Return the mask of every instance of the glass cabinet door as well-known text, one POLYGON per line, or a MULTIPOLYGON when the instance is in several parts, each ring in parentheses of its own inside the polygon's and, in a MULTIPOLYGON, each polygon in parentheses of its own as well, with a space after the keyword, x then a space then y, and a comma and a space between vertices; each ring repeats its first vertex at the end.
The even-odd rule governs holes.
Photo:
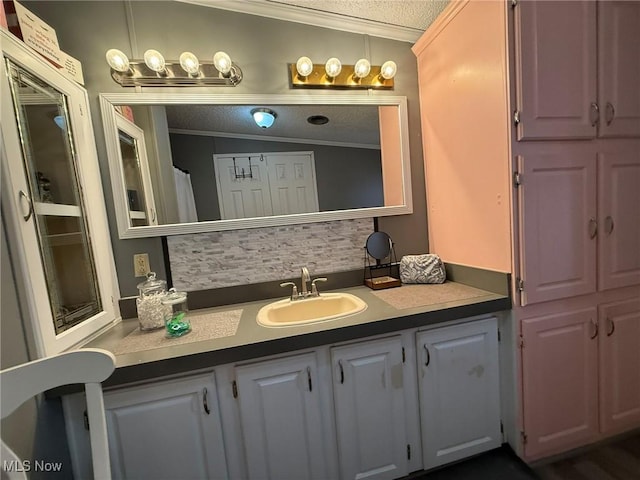
POLYGON ((24 220, 33 215, 56 336, 102 311, 102 306, 85 207, 79 184, 79 174, 69 113, 68 97, 7 58, 5 66, 9 77, 10 87, 20 141, 25 174, 28 181, 28 192, 20 191, 23 203, 29 204, 24 220))

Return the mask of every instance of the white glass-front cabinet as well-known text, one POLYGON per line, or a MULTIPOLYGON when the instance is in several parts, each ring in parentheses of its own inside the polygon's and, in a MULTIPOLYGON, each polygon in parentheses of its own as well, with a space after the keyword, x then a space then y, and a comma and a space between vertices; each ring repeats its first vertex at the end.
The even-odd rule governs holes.
POLYGON ((118 316, 117 299, 118 293, 87 96, 83 88, 66 78, 9 33, 0 30, 3 55, 1 67, 2 169, 3 182, 2 214, 9 237, 12 259, 18 278, 19 290, 24 292, 25 316, 31 320, 32 327, 28 328, 34 340, 35 354, 39 357, 54 354, 71 347, 106 326, 118 316))

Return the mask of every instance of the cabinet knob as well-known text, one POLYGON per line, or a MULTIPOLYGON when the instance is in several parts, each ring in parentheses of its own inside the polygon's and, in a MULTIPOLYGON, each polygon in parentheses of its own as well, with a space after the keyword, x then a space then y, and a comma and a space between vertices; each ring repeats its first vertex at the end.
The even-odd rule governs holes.
POLYGON ((592 217, 589 221, 589 235, 591 239, 593 239, 597 236, 597 232, 598 228, 596 219, 592 217))
POLYGON ((206 414, 208 415, 210 414, 210 410, 208 402, 208 391, 206 387, 204 388, 203 389, 203 406, 206 414))
POLYGON ((612 121, 614 120, 615 114, 615 109, 613 105, 609 102, 607 102, 605 110, 605 117, 606 123, 607 125, 611 125, 612 121))
POLYGON ((599 107, 597 103, 593 102, 592 104, 591 102, 590 117, 592 127, 596 127, 599 123, 600 117, 599 107))
POLYGON ((592 336, 589 338, 594 339, 598 336, 599 325, 598 327, 598 322, 596 321, 591 320, 591 324, 592 324, 594 328, 594 332, 592 336))
POLYGON ((609 323, 610 327, 609 331, 607 333, 608 338, 610 336, 614 333, 615 329, 615 324, 613 320, 609 318, 607 318, 607 322, 609 323))
POLYGON ((33 213, 33 203, 30 197, 22 190, 20 190, 19 193, 19 198, 21 206, 23 205, 23 200, 26 201, 28 209, 26 214, 23 214, 23 218, 25 222, 29 220, 33 213))
POLYGON ((611 216, 607 216, 604 221, 605 225, 605 231, 609 236, 613 232, 614 226, 614 222, 612 217, 611 216))
POLYGON ((430 362, 430 353, 429 349, 428 349, 426 344, 423 345, 426 353, 426 357, 425 366, 429 366, 430 362))

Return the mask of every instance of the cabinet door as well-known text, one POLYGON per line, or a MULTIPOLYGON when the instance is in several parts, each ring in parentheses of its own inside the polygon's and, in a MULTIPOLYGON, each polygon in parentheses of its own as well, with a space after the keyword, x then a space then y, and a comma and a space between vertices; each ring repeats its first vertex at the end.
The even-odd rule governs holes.
POLYGON ((640 154, 640 142, 624 143, 625 150, 607 151, 599 154, 599 220, 601 228, 598 244, 599 272, 599 289, 608 289, 640 284, 640 154))
POLYGON ((346 480, 359 479, 393 479, 407 475, 407 439, 405 423, 406 417, 403 386, 402 346, 401 337, 397 336, 363 343, 331 348, 331 354, 334 377, 334 399, 341 479, 346 480))
POLYGON ((598 434, 598 409, 597 312, 595 306, 582 309, 522 320, 522 362, 523 394, 524 448, 526 457, 533 458, 560 452, 588 443, 598 434))
POLYGON ((31 318, 36 355, 41 358, 72 347, 116 319, 113 262, 97 158, 86 91, 51 67, 48 63, 24 44, 0 29, 2 60, 0 67, 0 89, 2 177, 3 181, 2 216, 11 235, 12 262, 24 280, 21 290, 27 305, 24 318, 31 318))
POLYGON ((616 1, 608 0, 598 2, 599 96, 600 107, 602 111, 599 128, 599 135, 605 137, 626 136, 640 137, 640 48, 640 1, 616 1))
POLYGON ((428 469, 467 457, 497 447, 501 445, 497 320, 493 318, 485 321, 480 321, 418 333, 417 338, 417 347, 419 354, 419 384, 424 468, 428 469))
POLYGON ((518 140, 595 137, 596 132, 595 113, 591 105, 596 102, 596 2, 587 1, 521 1, 515 6, 516 69, 517 108, 520 112, 521 120, 517 128, 518 140))
POLYGON ((114 478, 131 479, 227 479, 227 471, 214 374, 207 375, 131 388, 119 391, 105 393, 104 397, 108 430, 112 472, 114 478))
POLYGON ((595 155, 588 145, 570 143, 547 146, 537 145, 518 159, 522 180, 519 190, 521 277, 525 284, 521 299, 523 305, 596 292, 596 164, 595 155))
POLYGON ((273 480, 290 479, 323 479, 328 477, 327 468, 325 438, 323 424, 328 419, 323 419, 318 391, 317 362, 314 353, 237 367, 236 373, 242 432, 246 455, 249 479, 269 479, 273 480))
POLYGON ((606 433, 619 432, 640 426, 640 299, 636 299, 614 302, 600 306, 599 311, 602 331, 600 335, 600 397, 601 405, 600 412, 601 430, 606 433))

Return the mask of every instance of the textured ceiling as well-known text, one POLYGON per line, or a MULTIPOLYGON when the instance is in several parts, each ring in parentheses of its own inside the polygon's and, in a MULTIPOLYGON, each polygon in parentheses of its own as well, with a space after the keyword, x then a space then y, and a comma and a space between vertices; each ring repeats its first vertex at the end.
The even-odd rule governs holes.
POLYGON ((372 21, 387 25, 392 25, 418 29, 424 32, 449 2, 449 0, 267 0, 268 2, 294 6, 312 11, 327 12, 354 18, 358 18, 372 21))
POLYGON ((267 107, 276 112, 277 117, 273 126, 268 129, 258 128, 252 118, 250 111, 256 106, 234 105, 208 105, 200 106, 194 105, 182 106, 166 105, 168 128, 202 131, 273 137, 294 138, 302 140, 365 144, 379 146, 378 106, 328 105, 297 105, 293 106, 275 105, 258 105, 262 107, 267 107), (312 125, 307 122, 307 118, 312 115, 326 115, 329 119, 329 123, 322 125, 312 125))

